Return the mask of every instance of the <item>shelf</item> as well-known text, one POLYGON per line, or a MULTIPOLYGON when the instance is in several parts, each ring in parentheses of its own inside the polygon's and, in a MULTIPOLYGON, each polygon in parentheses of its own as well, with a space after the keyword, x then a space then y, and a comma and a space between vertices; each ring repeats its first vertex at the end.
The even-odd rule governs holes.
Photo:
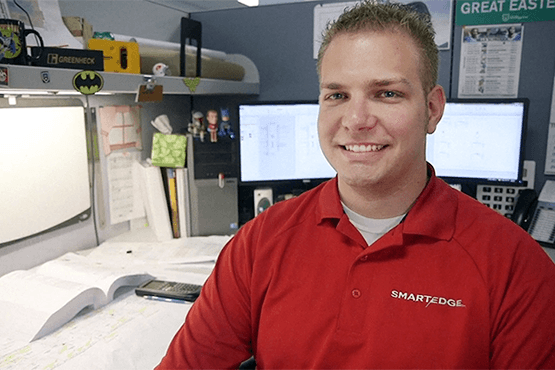
MULTIPOLYGON (((242 81, 220 80, 201 78, 195 88, 189 88, 183 79, 192 80, 193 78, 174 77, 170 76, 158 77, 150 75, 106 72, 99 72, 104 81, 104 86, 98 94, 104 93, 115 94, 135 94, 138 90, 140 85, 145 85, 150 78, 156 85, 163 85, 163 94, 202 95, 240 94, 254 95, 259 94, 259 78, 257 69, 253 65, 247 68, 245 76, 242 81)), ((8 71, 8 86, 0 85, 0 95, 4 93, 12 94, 39 93, 66 94, 78 94, 73 87, 73 77, 81 70, 0 64, 0 68, 7 67, 8 71), (49 79, 43 79, 46 71, 49 79)), ((235 57, 242 62, 250 62, 245 58, 237 54, 235 57)))

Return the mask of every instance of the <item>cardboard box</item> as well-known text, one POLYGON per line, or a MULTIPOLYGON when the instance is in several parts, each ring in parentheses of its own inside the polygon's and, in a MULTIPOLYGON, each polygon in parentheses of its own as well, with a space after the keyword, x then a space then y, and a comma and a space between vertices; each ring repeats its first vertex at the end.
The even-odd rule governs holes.
POLYGON ((72 35, 81 41, 86 49, 89 39, 91 39, 93 35, 93 27, 87 22, 85 18, 77 17, 62 17, 64 23, 72 35))
POLYGON ((103 55, 102 51, 76 49, 44 47, 45 48, 35 47, 31 47, 31 55, 35 58, 42 52, 38 60, 33 60, 31 65, 58 68, 63 68, 87 70, 95 70, 102 71, 104 66, 103 55))
POLYGON ((102 50, 104 57, 104 71, 111 72, 133 73, 140 74, 140 63, 139 44, 132 42, 126 42, 110 40, 98 39, 89 39, 88 48, 92 50, 102 50))

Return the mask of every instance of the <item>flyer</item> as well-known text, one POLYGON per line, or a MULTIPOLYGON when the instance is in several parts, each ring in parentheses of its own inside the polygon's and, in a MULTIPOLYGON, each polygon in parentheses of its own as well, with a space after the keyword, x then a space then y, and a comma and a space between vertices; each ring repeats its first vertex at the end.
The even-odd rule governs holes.
POLYGON ((520 68, 522 52, 523 24, 506 24, 499 25, 467 26, 463 27, 461 47, 458 94, 458 98, 517 98, 518 88, 520 76, 520 68))

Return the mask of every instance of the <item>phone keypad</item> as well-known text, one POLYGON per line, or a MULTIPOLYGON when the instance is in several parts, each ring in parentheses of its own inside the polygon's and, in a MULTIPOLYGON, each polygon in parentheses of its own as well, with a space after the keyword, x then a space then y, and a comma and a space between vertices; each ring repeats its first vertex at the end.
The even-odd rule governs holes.
POLYGON ((482 203, 508 217, 512 215, 518 194, 527 187, 512 187, 506 186, 482 187, 481 190, 479 184, 477 191, 477 199, 482 203))
POLYGON ((527 188, 534 188, 535 168, 535 161, 524 161, 523 174, 524 186, 509 186, 487 185, 478 185, 476 197, 482 203, 502 214, 507 217, 511 217, 515 207, 517 198, 521 191, 527 188))
POLYGON ((161 290, 167 291, 182 292, 190 292, 198 290, 198 285, 191 284, 185 283, 170 282, 166 282, 164 286, 160 288, 162 289, 161 290))

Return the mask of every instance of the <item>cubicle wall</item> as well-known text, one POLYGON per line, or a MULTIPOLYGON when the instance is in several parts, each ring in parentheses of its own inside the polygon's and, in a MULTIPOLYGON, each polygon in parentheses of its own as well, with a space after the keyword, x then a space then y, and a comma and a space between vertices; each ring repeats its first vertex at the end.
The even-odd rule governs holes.
MULTIPOLYGON (((130 227, 129 222, 111 223, 109 209, 109 187, 107 177, 106 157, 102 154, 101 150, 95 153, 95 172, 90 171, 90 181, 95 183, 94 190, 94 206, 93 217, 85 221, 25 239, 21 241, 0 246, 0 276, 16 269, 26 269, 42 263, 57 257, 64 253, 93 247, 107 239, 128 231, 130 227)), ((140 155, 143 160, 150 156, 152 136, 156 129, 149 123, 160 114, 167 114, 176 133, 185 133, 187 117, 190 111, 190 100, 180 95, 171 96, 167 95, 161 103, 143 103, 141 111, 141 128, 143 147, 140 155)), ((84 105, 91 107, 96 111, 101 107, 119 105, 135 105, 135 94, 121 94, 119 95, 79 96, 84 105)), ((96 125, 101 124, 97 114, 96 118, 87 116, 87 131, 96 131, 96 125)))
MULTIPOLYGON (((274 5, 255 8, 193 13, 190 17, 203 23, 203 45, 208 48, 246 55, 256 64, 260 74, 260 93, 258 100, 264 101, 279 100, 312 100, 318 97, 318 82, 312 51, 314 7, 318 4, 331 2, 309 2, 274 5)), ((555 21, 524 22, 523 47, 518 97, 530 98, 530 107, 527 136, 526 159, 536 161, 536 175, 535 188, 539 191, 549 176, 544 175, 547 136, 555 69, 555 21)), ((439 83, 444 87, 449 98, 457 98, 462 26, 456 26, 453 20, 452 33, 452 49, 440 51, 441 62, 440 67, 439 83)))
MULTIPOLYGON (((279 100, 315 100, 319 96, 316 63, 313 57, 313 16, 315 6, 341 1, 310 1, 298 3, 273 5, 254 8, 192 13, 190 17, 203 23, 203 46, 232 53, 238 53, 248 56, 257 66, 260 76, 260 93, 258 100, 264 101, 279 100)), ((441 51, 440 82, 444 86, 449 84, 451 51, 441 51)))
MULTIPOLYGON (((260 75, 260 96, 207 96, 199 97, 165 96, 162 103, 144 103, 142 120, 144 147, 143 157, 147 156, 150 150, 148 137, 152 132, 150 121, 159 114, 168 114, 175 132, 184 133, 191 116, 191 109, 203 111, 250 100, 270 101, 275 100, 315 100, 318 95, 318 85, 313 52, 313 12, 316 5, 343 1, 313 1, 197 13, 192 13, 190 17, 203 23, 203 47, 232 54, 241 54, 251 59, 257 67, 260 75)), ((535 161, 537 166, 535 188, 539 191, 548 177, 544 173, 548 127, 555 70, 555 21, 525 23, 519 92, 517 96, 530 98, 529 126, 527 136, 526 159, 535 161)), ((126 1, 84 1, 60 0, 60 8, 63 16, 83 16, 99 31, 111 31, 115 33, 174 42, 179 42, 179 19, 187 14, 146 1, 134 2, 132 9, 125 5, 126 1)), ((15 268, 27 268, 58 256, 66 251, 82 249, 97 244, 91 219, 85 224, 76 225, 5 247, 0 249, 2 264, 0 275, 15 268)), ((455 26, 453 21, 452 49, 440 51, 441 60, 439 82, 451 98, 457 97, 462 26, 455 26)), ((121 104, 133 104, 134 96, 91 97, 91 106, 121 104)), ((100 241, 128 230, 128 223, 100 226, 100 241)), ((250 206, 250 201, 243 201, 240 195, 239 213, 250 206)), ((232 121, 237 124, 236 112, 232 112, 232 121)), ((102 201, 100 208, 107 206, 102 201)))
MULTIPOLYGON (((313 19, 315 6, 323 4, 336 3, 342 1, 309 1, 303 2, 218 11, 192 13, 191 18, 201 22, 203 26, 203 47, 214 48, 230 53, 238 53, 249 57, 257 66, 260 76, 260 94, 256 97, 215 97, 195 97, 193 103, 194 109, 203 109, 221 102, 229 102, 235 104, 255 99, 261 101, 313 101, 318 99, 319 91, 316 61, 313 57, 314 24, 313 19)), ((241 224, 254 217, 254 201, 253 192, 256 186, 239 186, 239 219, 241 224)), ((274 190, 274 196, 286 193, 297 193, 315 186, 318 182, 310 184, 278 184, 274 190)), ((450 51, 441 51, 440 82, 444 85, 449 84, 451 55, 450 51)))
MULTIPOLYGON (((536 169, 535 190, 540 191, 546 180, 554 180, 553 176, 544 176, 548 128, 554 84, 555 62, 555 21, 544 21, 540 22, 530 22, 524 23, 521 67, 518 94, 518 98, 528 98, 530 101, 525 159, 536 161, 536 169)), ((461 49, 461 40, 462 26, 455 26, 455 33, 453 54, 452 85, 452 97, 456 98, 458 87, 460 53, 461 49)))

